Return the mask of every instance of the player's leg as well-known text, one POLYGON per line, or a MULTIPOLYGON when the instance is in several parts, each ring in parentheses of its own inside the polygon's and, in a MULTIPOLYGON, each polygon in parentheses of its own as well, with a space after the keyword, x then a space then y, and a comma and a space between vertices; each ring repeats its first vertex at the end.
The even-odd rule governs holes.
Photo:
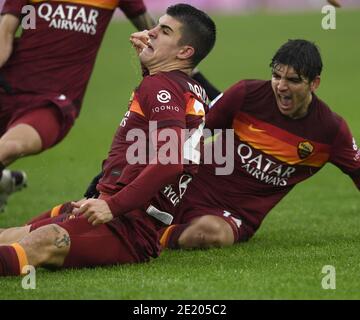
MULTIPOLYGON (((19 275, 24 265, 52 267, 77 268, 119 264, 143 262, 149 260, 151 254, 147 257, 145 248, 138 248, 138 244, 132 223, 128 221, 129 225, 127 224, 126 220, 120 221, 116 233, 105 224, 94 227, 83 217, 81 216, 54 224, 47 224, 43 221, 31 225, 30 229, 30 233, 19 241, 10 245, 0 246, 0 276, 11 275, 19 275)), ((148 250, 148 244, 144 245, 148 250)), ((49 220, 55 221, 55 218, 49 220)))
POLYGON ((9 228, 5 229, 0 229, 0 245, 9 244, 16 242, 20 240, 29 233, 30 233, 30 229, 31 225, 37 223, 37 224, 41 223, 43 225, 55 221, 50 219, 57 218, 55 222, 59 222, 65 220, 68 216, 72 214, 73 207, 70 202, 66 202, 66 203, 56 206, 49 210, 33 218, 25 224, 27 226, 9 228))
POLYGON ((12 245, 4 245, 0 246, 0 276, 20 275, 24 266, 27 265, 31 265, 35 267, 40 266, 47 266, 58 267, 62 266, 70 248, 70 238, 68 232, 63 228, 55 224, 49 224, 41 227, 29 233, 19 241, 11 244, 12 245))
MULTIPOLYGON (((29 225, 42 221, 46 219, 52 218, 60 216, 68 215, 72 214, 73 207, 71 203, 71 201, 64 203, 56 206, 51 209, 40 214, 32 218, 25 224, 29 225)), ((85 201, 87 199, 83 199, 78 201, 78 203, 81 203, 81 201, 85 201)))
POLYGON ((57 142, 61 131, 62 117, 60 112, 55 105, 50 105, 48 106, 41 107, 34 109, 29 109, 28 111, 13 115, 12 119, 8 123, 7 129, 0 139, 0 161, 5 167, 21 157, 36 154, 49 148, 57 142))
POLYGON ((204 208, 193 208, 192 211, 182 214, 180 219, 177 220, 177 224, 171 226, 161 232, 161 242, 162 246, 172 249, 184 248, 203 248, 229 246, 237 242, 244 237, 244 230, 242 230, 240 220, 230 215, 224 215, 224 210, 214 208, 210 209, 204 208))
POLYGON ((21 227, 14 227, 6 229, 5 229, 1 232, 0 233, 0 245, 8 245, 19 241, 30 233, 30 226, 23 226, 21 227))
POLYGON ((32 109, 27 112, 20 115, 14 115, 7 125, 7 129, 0 139, 0 209, 5 206, 7 198, 10 194, 23 188, 26 184, 26 176, 24 172, 6 170, 5 167, 13 162, 18 158, 39 153, 42 151, 51 147, 58 141, 61 129, 61 116, 56 107, 47 107, 32 109))
POLYGON ((203 215, 205 216, 195 218, 188 223, 173 225, 167 228, 162 234, 160 241, 163 247, 167 247, 173 249, 182 248, 180 249, 201 248, 219 247, 232 245, 234 242, 234 236, 232 228, 227 221, 220 217, 212 215, 203 215))
POLYGON ((232 245, 234 242, 234 236, 232 228, 227 221, 220 217, 212 215, 208 215, 198 218, 194 219, 189 225, 181 234, 178 240, 178 244, 180 248, 199 248, 220 247, 232 245))
MULTIPOLYGON (((21 239, 30 232, 30 226, 36 223, 38 227, 42 225, 48 224, 54 222, 61 222, 71 218, 73 207, 70 201, 63 204, 58 205, 47 211, 33 218, 27 222, 25 226, 20 227, 16 227, 4 229, 0 229, 0 245, 6 244, 10 244, 17 241, 21 239)), ((84 199, 77 202, 81 203, 84 199)))
POLYGON ((30 125, 23 123, 19 123, 9 129, 0 139, 0 162, 5 166, 10 164, 17 159, 24 156, 39 153, 42 149, 42 140, 37 130, 30 125))

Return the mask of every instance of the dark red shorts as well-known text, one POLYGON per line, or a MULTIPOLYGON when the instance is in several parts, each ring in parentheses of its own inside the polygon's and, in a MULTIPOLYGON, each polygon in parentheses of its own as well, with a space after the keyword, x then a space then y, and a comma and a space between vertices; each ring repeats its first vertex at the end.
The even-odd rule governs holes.
POLYGON ((142 212, 138 211, 133 212, 115 219, 110 223, 93 226, 82 216, 69 219, 69 216, 65 214, 52 218, 44 219, 34 223, 30 226, 32 231, 46 225, 55 223, 66 230, 69 234, 71 242, 70 251, 65 260, 63 267, 77 268, 132 263, 146 262, 152 257, 157 257, 160 253, 160 246, 157 232, 149 222, 142 212))
POLYGON ((50 148, 62 140, 70 130, 77 116, 77 112, 71 101, 56 100, 56 96, 50 95, 8 95, 0 92, 0 135, 2 135, 11 128, 19 124, 27 124, 33 127, 39 134, 41 138, 43 150, 50 148))

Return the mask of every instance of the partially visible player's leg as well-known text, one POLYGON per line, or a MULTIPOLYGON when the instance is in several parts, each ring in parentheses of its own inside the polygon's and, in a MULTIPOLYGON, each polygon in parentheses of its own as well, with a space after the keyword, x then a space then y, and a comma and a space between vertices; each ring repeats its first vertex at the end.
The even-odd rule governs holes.
POLYGON ((232 245, 234 242, 234 236, 232 228, 227 221, 220 217, 212 215, 206 215, 199 218, 194 219, 189 225, 181 234, 178 240, 178 244, 180 248, 200 248, 219 247, 232 245))
POLYGON ((56 206, 51 209, 40 214, 32 218, 25 224, 30 225, 43 220, 60 216, 73 214, 72 213, 73 208, 71 201, 56 206))
POLYGON ((42 266, 61 267, 70 249, 70 236, 66 230, 57 224, 49 224, 32 231, 17 243, 24 249, 29 264, 35 267, 42 266))
POLYGON ((8 196, 12 193, 21 189, 26 186, 27 178, 25 173, 20 171, 11 171, 4 168, 18 158, 30 154, 34 154, 40 152, 42 144, 40 136, 34 128, 26 124, 20 124, 9 129, 0 139, 0 199, 0 209, 3 209, 7 201, 8 196))
POLYGON ((20 240, 30 232, 31 225, 37 223, 37 225, 40 221, 42 225, 43 224, 49 223, 53 221, 58 222, 65 220, 68 216, 72 214, 73 207, 70 202, 66 202, 66 203, 56 206, 50 210, 47 211, 31 219, 25 226, 8 228, 6 229, 0 229, 0 245, 9 244, 16 242, 20 240), (58 217, 55 221, 50 219, 58 217))
POLYGON ((53 146, 58 140, 61 132, 62 116, 56 106, 46 106, 26 111, 19 114, 14 114, 12 119, 8 122, 7 130, 0 139, 0 161, 5 167, 17 159, 22 157, 39 153, 53 146))
POLYGON ((70 248, 70 238, 68 232, 63 228, 55 224, 51 224, 49 225, 43 226, 29 233, 22 239, 10 245, 6 245, 0 246, 0 276, 21 275, 24 265, 31 265, 35 267, 40 266, 47 266, 58 267, 62 266, 70 248))
MULTIPOLYGON (((47 224, 48 221, 41 221, 30 226, 30 233, 17 242, 10 245, 0 246, 0 276, 13 275, 19 275, 24 265, 28 264, 33 266, 75 268, 142 262, 147 261, 150 257, 146 255, 146 249, 139 250, 136 238, 136 233, 128 230, 133 230, 132 226, 126 224, 131 222, 119 221, 117 232, 114 232, 110 227, 105 224, 94 227, 88 222, 86 218, 80 216, 62 222, 47 224)), ((56 221, 57 217, 49 220, 50 221, 56 221)))
POLYGON ((29 234, 30 232, 30 226, 24 226, 20 227, 14 227, 6 229, 5 229, 1 232, 0 233, 0 245, 8 245, 19 241, 29 234))
POLYGON ((246 236, 245 230, 242 229, 241 221, 229 213, 225 214, 223 209, 211 208, 193 208, 189 211, 180 215, 175 224, 161 231, 160 239, 162 246, 172 249, 187 248, 203 248, 229 246, 236 242, 245 240, 246 236))
POLYGON ((8 130, 0 139, 0 162, 5 166, 10 164, 17 159, 24 156, 39 153, 42 149, 42 140, 37 130, 31 126, 27 124, 19 123, 8 130))
POLYGON ((8 196, 14 192, 22 189, 26 184, 26 176, 24 172, 6 170, 5 167, 21 157, 36 154, 51 147, 58 141, 61 130, 61 116, 56 107, 48 107, 32 109, 18 115, 14 114, 7 124, 7 129, 0 139, 0 210, 5 206, 8 196))

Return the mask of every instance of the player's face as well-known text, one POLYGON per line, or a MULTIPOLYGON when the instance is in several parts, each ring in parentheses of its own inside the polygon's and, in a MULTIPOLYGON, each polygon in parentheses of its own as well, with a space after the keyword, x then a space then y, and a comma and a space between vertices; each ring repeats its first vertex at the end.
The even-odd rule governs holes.
POLYGON ((160 17, 158 25, 149 31, 149 38, 148 47, 141 52, 139 56, 142 63, 150 70, 156 68, 156 69, 160 68, 161 69, 165 66, 170 66, 176 62, 177 58, 183 47, 179 46, 179 42, 182 36, 181 31, 182 24, 172 17, 168 15, 160 17))
POLYGON ((300 118, 306 115, 312 99, 312 93, 318 86, 320 82, 320 78, 318 77, 311 82, 303 76, 299 76, 293 67, 280 64, 274 67, 272 71, 272 86, 279 110, 282 114, 294 119, 300 118))

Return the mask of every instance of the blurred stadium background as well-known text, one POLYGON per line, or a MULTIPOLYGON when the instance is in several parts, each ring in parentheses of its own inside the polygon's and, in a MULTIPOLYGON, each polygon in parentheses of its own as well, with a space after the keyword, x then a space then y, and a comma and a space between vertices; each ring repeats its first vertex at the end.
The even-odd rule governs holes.
MULTIPOLYGON (((298 187, 278 206, 271 212, 254 238, 247 243, 220 250, 164 252, 161 257, 148 264, 91 269, 78 271, 51 272, 43 269, 37 271, 37 290, 22 290, 20 278, 0 279, 0 299, 360 299, 359 193, 349 179, 330 164, 316 176, 298 187), (325 275, 321 272, 324 265, 333 265, 336 269, 336 290, 324 290, 320 284, 325 275)), ((326 0, 287 1, 283 0, 194 0, 190 1, 182 0, 210 12, 218 25, 218 41, 212 53, 200 66, 202 72, 222 90, 241 79, 248 78, 270 78, 269 62, 276 49, 289 38, 304 38, 315 42, 320 46, 324 62, 324 70, 318 95, 347 120, 356 139, 360 142, 360 98, 359 94, 360 76, 360 0, 342 0, 343 8, 337 10, 336 30, 322 30, 321 23, 324 16, 320 11, 326 0)), ((89 181, 100 169, 101 161, 106 157, 113 135, 125 112, 131 92, 141 79, 137 58, 129 44, 129 34, 135 30, 127 21, 122 19, 111 24, 103 42, 92 78, 89 84, 81 115, 68 137, 59 145, 43 154, 18 161, 12 168, 25 170, 29 177, 29 187, 11 198, 6 212, 0 215, 0 227, 21 225, 32 216, 65 201, 80 198, 89 181)), ((157 18, 172 1, 158 0, 145 0, 150 12, 157 18)))
MULTIPOLYGON (((204 0, 184 0, 180 1, 168 0, 149 0, 145 2, 151 13, 162 13, 165 8, 172 4, 182 2, 197 6, 209 12, 224 13, 234 15, 241 13, 263 10, 265 11, 274 12, 284 11, 284 12, 301 10, 304 11, 316 10, 325 4, 325 0, 303 0, 299 1, 283 0, 204 0)), ((360 7, 360 0, 340 0, 340 3, 346 8, 353 8, 360 7)), ((0 0, 0 9, 1 7, 5 0, 0 0)), ((117 16, 123 16, 119 12, 117 16)))

